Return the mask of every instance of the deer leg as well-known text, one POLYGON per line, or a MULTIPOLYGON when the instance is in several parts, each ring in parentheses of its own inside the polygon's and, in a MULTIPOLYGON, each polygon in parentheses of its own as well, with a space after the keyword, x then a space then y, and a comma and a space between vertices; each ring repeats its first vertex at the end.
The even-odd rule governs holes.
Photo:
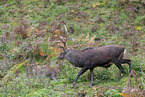
POLYGON ((120 73, 119 77, 118 82, 120 82, 120 80, 123 75, 124 69, 120 62, 115 62, 114 64, 119 68, 120 72, 120 73))
POLYGON ((89 69, 87 68, 82 68, 79 72, 74 82, 73 83, 72 87, 74 87, 80 75, 81 75, 89 69))
POLYGON ((132 70, 131 60, 129 59, 122 59, 121 62, 121 64, 127 63, 128 64, 130 69, 129 72, 130 74, 132 70))
POLYGON ((48 87, 49 81, 49 77, 47 78, 46 89, 48 87))
POLYGON ((90 69, 91 77, 91 82, 90 86, 94 85, 93 84, 93 72, 94 68, 92 69, 90 69))

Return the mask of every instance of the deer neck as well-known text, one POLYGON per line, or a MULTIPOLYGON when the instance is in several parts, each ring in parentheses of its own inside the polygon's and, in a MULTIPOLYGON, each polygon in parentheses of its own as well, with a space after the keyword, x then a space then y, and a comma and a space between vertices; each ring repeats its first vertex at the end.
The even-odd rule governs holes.
POLYGON ((78 54, 76 50, 69 50, 67 54, 65 59, 66 59, 72 64, 76 66, 78 65, 77 61, 78 57, 78 54))

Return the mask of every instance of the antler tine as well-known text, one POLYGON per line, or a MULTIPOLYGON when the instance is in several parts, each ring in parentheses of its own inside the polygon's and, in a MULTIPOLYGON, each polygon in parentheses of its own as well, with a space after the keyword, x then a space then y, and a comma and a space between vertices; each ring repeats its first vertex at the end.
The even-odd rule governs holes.
POLYGON ((62 36, 59 37, 62 42, 65 43, 65 42, 62 36))
POLYGON ((63 47, 59 45, 60 48, 67 49, 68 36, 68 32, 66 26, 67 25, 64 25, 66 33, 66 37, 65 41, 61 35, 59 38, 63 43, 64 45, 64 47, 63 47))
POLYGON ((59 38, 64 45, 64 46, 60 46, 62 45, 58 44, 59 47, 65 49, 65 41, 64 40, 62 36, 59 37, 59 38))
POLYGON ((68 32, 66 26, 67 25, 64 25, 66 33, 66 43, 68 40, 68 32))
POLYGON ((64 47, 67 48, 68 36, 68 32, 66 26, 67 25, 64 25, 66 33, 66 41, 65 39, 64 47))

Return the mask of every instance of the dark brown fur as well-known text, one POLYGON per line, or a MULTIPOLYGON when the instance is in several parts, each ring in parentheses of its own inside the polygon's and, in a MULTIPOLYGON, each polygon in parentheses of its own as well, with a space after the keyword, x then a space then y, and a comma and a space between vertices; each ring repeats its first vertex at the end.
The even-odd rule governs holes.
POLYGON ((58 59, 66 59, 72 64, 77 67, 78 67, 82 68, 78 74, 77 77, 73 83, 73 87, 75 86, 76 82, 80 75, 87 71, 89 69, 90 69, 91 77, 91 86, 93 83, 93 72, 94 68, 100 66, 98 67, 103 67, 107 68, 111 66, 113 63, 119 68, 120 72, 119 80, 118 80, 119 82, 123 73, 124 69, 121 64, 126 63, 128 63, 130 68, 130 73, 132 69, 131 64, 131 60, 127 59, 123 59, 124 52, 125 48, 121 46, 113 45, 107 45, 109 46, 97 47, 91 48, 87 48, 80 50, 74 50, 65 48, 61 54, 60 55, 58 59))

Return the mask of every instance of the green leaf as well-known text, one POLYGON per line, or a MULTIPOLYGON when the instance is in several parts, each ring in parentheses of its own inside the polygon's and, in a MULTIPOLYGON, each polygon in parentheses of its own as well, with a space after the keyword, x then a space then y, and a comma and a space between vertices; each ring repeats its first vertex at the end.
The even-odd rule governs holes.
POLYGON ((25 60, 25 62, 19 64, 14 66, 15 67, 12 67, 5 77, 2 79, 5 81, 7 81, 10 76, 14 73, 15 73, 16 70, 20 68, 23 64, 24 64, 29 60, 25 60))

